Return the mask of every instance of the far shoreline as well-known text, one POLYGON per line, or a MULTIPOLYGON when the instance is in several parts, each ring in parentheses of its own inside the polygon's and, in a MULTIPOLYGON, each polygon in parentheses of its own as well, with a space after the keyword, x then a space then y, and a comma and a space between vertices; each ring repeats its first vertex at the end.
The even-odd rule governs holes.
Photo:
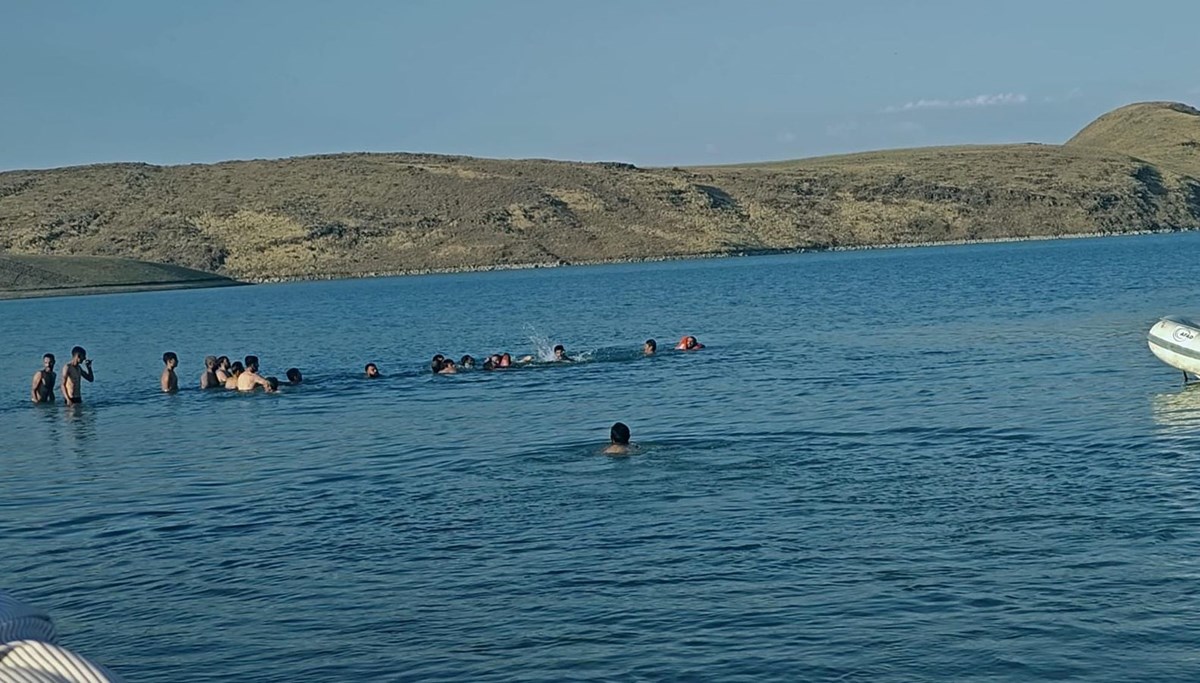
POLYGON ((745 249, 724 252, 587 260, 503 264, 381 271, 356 274, 341 273, 316 276, 284 276, 264 278, 244 278, 240 282, 251 284, 279 284, 295 282, 310 282, 434 275, 439 275, 594 266, 769 256, 807 253, 811 254, 956 246, 965 246, 1010 243, 1157 235, 1197 232, 1200 228, 1171 228, 1173 229, 1112 232, 1095 232, 1054 235, 1040 235, 877 244, 812 247, 745 249))
POLYGON ((200 289, 245 286, 252 283, 245 281, 240 281, 220 276, 215 276, 211 279, 163 282, 133 283, 71 286, 50 288, 11 290, 0 289, 0 301, 19 300, 41 298, 133 293, 190 289, 200 289))
POLYGON ((131 293, 272 284, 473 273, 569 267, 648 263, 811 253, 827 253, 976 245, 1154 235, 1195 232, 1196 228, 1171 228, 1173 229, 1040 235, 877 244, 769 249, 746 249, 721 252, 611 259, 462 266, 354 273, 334 273, 321 275, 234 279, 215 275, 212 279, 170 282, 93 285, 23 290, 0 290, 0 301, 21 299, 131 293))

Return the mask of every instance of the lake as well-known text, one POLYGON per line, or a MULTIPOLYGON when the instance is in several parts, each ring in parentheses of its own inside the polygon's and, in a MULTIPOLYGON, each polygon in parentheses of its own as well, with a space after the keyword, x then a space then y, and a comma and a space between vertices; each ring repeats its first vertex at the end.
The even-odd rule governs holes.
POLYGON ((562 681, 566 680, 863 681, 1195 681, 1200 607, 1200 395, 1146 349, 1145 332, 1163 314, 1200 312, 1194 265, 1200 234, 1180 234, 529 270, 0 302, 0 539, 0 586, 54 614, 64 643, 135 681, 562 681), (299 366, 308 381, 271 396, 197 390, 206 354, 260 355, 265 375, 299 366), (29 380, 48 350, 64 364, 77 343, 96 361, 80 407, 29 404, 29 380), (426 370, 432 354, 533 353, 559 342, 582 362, 437 377, 426 370), (626 459, 599 455, 614 420, 628 423, 641 450, 626 459), (179 353, 180 394, 160 394, 161 354, 179 353), (668 350, 689 332, 708 347, 688 355, 668 350), (367 361, 379 363, 383 379, 360 379, 367 361), (637 351, 652 336, 662 352, 647 359, 637 351))

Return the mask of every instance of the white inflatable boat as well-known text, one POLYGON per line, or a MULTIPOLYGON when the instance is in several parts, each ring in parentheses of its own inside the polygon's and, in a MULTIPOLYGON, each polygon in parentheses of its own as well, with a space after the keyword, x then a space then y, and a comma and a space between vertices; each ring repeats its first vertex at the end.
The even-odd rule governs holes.
POLYGON ((1148 334, 1148 345, 1153 354, 1168 365, 1183 372, 1186 380, 1188 374, 1200 377, 1200 325, 1187 318, 1176 316, 1164 317, 1152 327, 1148 334))

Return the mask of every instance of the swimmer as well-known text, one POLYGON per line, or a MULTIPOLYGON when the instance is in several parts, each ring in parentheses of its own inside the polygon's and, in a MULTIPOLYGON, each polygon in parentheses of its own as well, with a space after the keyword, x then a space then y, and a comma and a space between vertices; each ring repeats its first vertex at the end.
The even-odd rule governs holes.
POLYGON ((237 383, 239 377, 244 371, 244 365, 239 361, 234 361, 230 367, 227 379, 224 384, 224 388, 228 390, 236 390, 238 387, 237 383))
POLYGON ((285 373, 288 384, 293 386, 302 383, 303 379, 301 371, 297 368, 293 367, 288 369, 285 373))
POLYGON ((160 381, 162 391, 166 393, 176 393, 178 390, 178 381, 175 369, 178 364, 177 355, 173 352, 165 352, 162 357, 165 367, 161 376, 160 381))
POLYGON ((656 341, 653 339, 649 339, 644 342, 643 348, 643 354, 647 356, 653 355, 656 353, 657 345, 656 341))
POLYGON ((494 357, 488 357, 483 364, 482 369, 486 371, 491 371, 495 370, 497 366, 494 357))
POLYGON ((510 367, 512 363, 512 359, 510 353, 504 353, 500 355, 500 360, 497 367, 506 368, 510 367))
POLYGON ((554 359, 557 362, 570 362, 574 360, 566 354, 564 346, 560 344, 553 347, 554 359))
POLYGON ((273 393, 278 392, 280 384, 279 380, 273 376, 265 378, 266 382, 264 389, 266 393, 273 393))
POLYGON ((219 384, 223 384, 228 380, 231 375, 230 370, 230 360, 228 356, 219 356, 217 360, 215 371, 216 376, 219 384))
POLYGON ((54 395, 55 375, 54 368, 56 361, 54 354, 46 353, 43 357, 43 368, 35 373, 32 379, 31 398, 33 403, 53 403, 55 399, 54 395))
POLYGON ((442 363, 445 359, 445 355, 439 353, 434 355, 431 361, 431 370, 435 373, 437 373, 442 363))
POLYGON ((450 374, 457 374, 457 368, 454 359, 444 358, 439 365, 434 366, 434 372, 437 374, 441 374, 445 375, 450 374))
POLYGON ((688 335, 683 337, 675 348, 676 350, 689 351, 699 350, 705 348, 704 344, 699 343, 696 337, 688 335))
POLYGON ((473 369, 476 364, 475 360, 471 355, 467 354, 460 359, 459 364, 464 370, 469 369, 473 369))
POLYGON ((205 357, 204 361, 205 367, 200 379, 200 386, 201 390, 215 388, 224 384, 219 378, 217 373, 218 361, 217 357, 210 355, 205 357))
POLYGON ((368 379, 375 379, 381 376, 378 369, 377 364, 373 363, 367 363, 364 368, 365 377, 368 379))
POLYGON ((269 389, 270 385, 269 381, 265 378, 258 374, 259 366, 259 360, 257 356, 251 355, 245 356, 244 371, 237 377, 236 388, 242 392, 251 392, 260 386, 265 389, 269 389))
POLYGON ((606 455, 629 455, 633 447, 630 444, 630 428, 623 423, 617 422, 610 428, 610 445, 602 451, 606 455))
POLYGON ((94 376, 92 368, 92 361, 86 357, 86 351, 83 347, 77 346, 72 348, 72 359, 63 369, 61 379, 61 392, 67 405, 82 403, 81 388, 81 379, 90 382, 94 382, 94 376))

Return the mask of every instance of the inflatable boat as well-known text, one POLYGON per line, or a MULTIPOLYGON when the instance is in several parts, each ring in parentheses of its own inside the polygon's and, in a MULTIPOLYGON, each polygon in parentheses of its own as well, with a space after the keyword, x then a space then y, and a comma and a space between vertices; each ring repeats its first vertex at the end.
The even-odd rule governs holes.
POLYGON ((1148 345, 1153 354, 1168 365, 1183 372, 1187 381, 1187 375, 1200 376, 1200 325, 1190 319, 1178 316, 1168 316, 1157 322, 1148 333, 1148 345))

